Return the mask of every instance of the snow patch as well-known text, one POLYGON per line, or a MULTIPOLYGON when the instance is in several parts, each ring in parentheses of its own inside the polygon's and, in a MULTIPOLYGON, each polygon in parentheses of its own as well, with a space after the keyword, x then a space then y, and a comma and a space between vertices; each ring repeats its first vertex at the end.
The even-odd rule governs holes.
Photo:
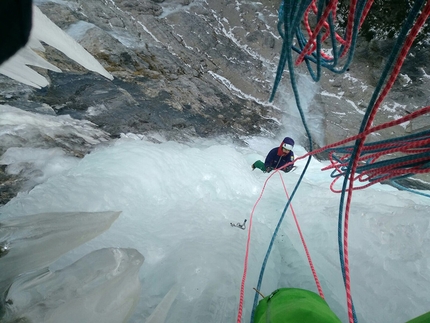
POLYGON ((262 101, 250 95, 246 94, 232 84, 229 80, 218 74, 212 71, 208 71, 209 74, 215 79, 219 81, 238 97, 242 99, 248 99, 258 103, 264 106, 272 107, 273 108, 277 108, 271 103, 266 101, 262 101))
POLYGON ((427 72, 423 69, 425 68, 421 68, 421 69, 423 73, 423 77, 429 79, 430 79, 430 75, 426 73, 427 72))
POLYGON ((332 97, 339 99, 339 100, 342 99, 343 92, 342 95, 338 95, 324 90, 319 93, 323 96, 332 97))
POLYGON ((406 74, 401 74, 401 73, 398 75, 402 78, 398 80, 401 82, 401 83, 403 87, 407 86, 408 84, 412 83, 412 81, 410 77, 406 74))
POLYGON ((96 27, 94 24, 83 21, 79 21, 79 22, 73 24, 66 30, 67 34, 77 41, 81 41, 85 36, 86 32, 91 29, 96 27))

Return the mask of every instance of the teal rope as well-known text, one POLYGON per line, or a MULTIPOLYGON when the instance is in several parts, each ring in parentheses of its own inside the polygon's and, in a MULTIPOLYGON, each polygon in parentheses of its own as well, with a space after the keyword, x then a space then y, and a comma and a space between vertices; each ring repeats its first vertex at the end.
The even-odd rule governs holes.
MULTIPOLYGON (((421 166, 421 168, 429 168, 425 166, 430 158, 430 151, 422 152, 410 150, 407 156, 394 157, 381 161, 375 162, 369 161, 369 163, 362 165, 358 165, 357 170, 357 174, 367 170, 378 169, 391 166, 392 168, 399 169, 407 169, 413 167, 421 166)), ((382 153, 388 149, 393 148, 407 148, 413 144, 421 141, 430 139, 430 131, 424 131, 416 134, 370 143, 364 144, 364 148, 361 155, 363 157, 367 155, 373 155, 379 153, 381 153, 379 157, 383 155, 382 153)), ((347 146, 326 150, 330 153, 350 154, 353 150, 354 146, 347 146)), ((334 154, 330 157, 337 162, 344 164, 350 161, 352 158, 345 159, 341 159, 334 154)), ((334 171, 331 176, 334 177, 343 176, 348 167, 341 167, 341 173, 334 171)), ((392 180, 403 177, 405 175, 399 175, 398 177, 392 178, 392 180)), ((430 148, 428 144, 427 146, 419 146, 422 148, 430 148)), ((371 183, 372 179, 369 180, 371 183)), ((412 176, 413 174, 408 175, 412 176)))
MULTIPOLYGON (((269 101, 273 101, 287 63, 290 74, 290 79, 296 102, 309 142, 310 151, 312 151, 312 139, 301 105, 295 77, 292 55, 293 51, 300 53, 307 41, 300 29, 300 23, 304 13, 312 0, 301 1, 297 0, 283 0, 280 6, 279 13, 278 31, 283 40, 279 63, 271 95, 269 101), (295 33, 299 48, 292 45, 295 33)), ((304 59, 312 78, 316 81, 320 80, 321 66, 339 74, 344 72, 350 67, 355 50, 358 35, 359 25, 367 0, 359 0, 355 11, 350 50, 345 64, 342 68, 338 68, 340 54, 345 49, 344 45, 337 46, 332 18, 328 16, 328 21, 331 34, 331 41, 333 49, 333 59, 326 60, 320 56, 321 42, 321 34, 317 35, 317 52, 310 55, 306 55, 304 59), (316 64, 316 75, 312 68, 311 63, 316 64)), ((360 134, 365 129, 373 110, 374 105, 394 63, 400 52, 401 46, 405 41, 408 32, 425 0, 417 0, 406 21, 401 31, 396 44, 391 53, 367 109, 360 128, 360 134)), ((353 147, 345 148, 352 152, 348 166, 344 168, 345 173, 339 207, 338 232, 339 255, 344 283, 346 285, 342 235, 344 202, 346 189, 353 161, 357 158, 357 152, 362 139, 358 139, 353 147)), ((275 239, 286 212, 300 184, 309 165, 311 156, 309 157, 305 167, 293 191, 289 200, 286 204, 274 232, 261 268, 257 289, 260 290, 265 268, 275 239)), ((252 323, 259 295, 255 293, 251 321, 252 323)), ((322 0, 318 1, 318 16, 320 16, 326 2, 322 0)), ((356 312, 352 303, 353 321, 357 322, 356 312)), ((379 166, 388 165, 389 162, 380 162, 379 166)), ((364 165, 362 171, 367 170, 364 165)))
MULTIPOLYGON (((309 139, 310 152, 313 150, 312 137, 308 127, 304 113, 301 107, 300 98, 295 77, 294 66, 292 55, 291 46, 285 45, 289 43, 291 45, 293 37, 294 27, 294 22, 300 23, 299 17, 301 18, 303 14, 299 15, 302 10, 304 12, 303 8, 306 9, 308 5, 297 5, 292 1, 284 1, 282 5, 286 3, 285 11, 283 11, 284 17, 284 29, 285 27, 283 53, 280 55, 286 60, 278 64, 285 66, 286 61, 288 63, 290 78, 296 102, 304 128, 309 139), (290 11, 292 13, 296 13, 291 20, 288 19, 290 11)), ((280 227, 290 204, 296 193, 307 170, 311 160, 311 156, 309 156, 307 162, 291 195, 285 206, 281 216, 275 229, 268 247, 261 269, 257 286, 257 290, 260 290, 266 266, 275 240, 280 227)), ((253 307, 251 317, 251 322, 253 322, 255 310, 258 302, 259 294, 255 292, 253 307)))
MULTIPOLYGON (((408 32, 411 28, 420 9, 425 0, 417 0, 406 21, 399 35, 396 43, 391 53, 370 101, 366 112, 363 118, 359 133, 362 133, 366 127, 370 116, 373 111, 374 105, 384 84, 387 77, 393 66, 395 60, 399 55, 402 45, 405 41, 408 32)), ((345 173, 340 200, 338 224, 338 237, 339 255, 344 285, 346 282, 343 248, 343 234, 342 230, 343 224, 343 214, 346 190, 350 175, 350 173, 353 162, 357 156, 358 148, 362 139, 358 139, 355 144, 355 146, 351 156, 351 159, 345 173)), ((356 317, 354 312, 354 322, 356 322, 356 317)))
POLYGON ((424 192, 419 192, 419 191, 408 188, 398 183, 394 180, 390 180, 390 185, 391 185, 401 190, 407 191, 415 194, 423 196, 428 197, 430 198, 430 194, 422 193, 424 192))
POLYGON ((279 61, 276 75, 271 95, 268 101, 272 102, 276 93, 278 87, 284 71, 287 60, 287 56, 291 49, 293 37, 295 30, 300 29, 300 23, 304 13, 309 5, 311 4, 312 0, 297 1, 289 0, 285 0, 281 3, 278 15, 279 22, 278 23, 278 31, 281 30, 280 34, 283 40, 283 43, 279 61), (282 25, 285 28, 282 31, 282 25))
MULTIPOLYGON (((290 78, 298 109, 309 140, 310 151, 312 151, 312 137, 308 128, 306 122, 301 105, 294 73, 294 64, 292 58, 292 50, 298 51, 292 45, 293 33, 295 29, 297 32, 297 38, 301 40, 300 22, 303 15, 310 3, 309 1, 302 1, 298 3, 294 3, 284 0, 281 5, 280 11, 280 21, 278 25, 278 30, 283 23, 286 32, 280 32, 283 42, 282 50, 272 93, 269 100, 272 101, 279 85, 287 60, 290 73, 290 78)), ((262 279, 267 261, 273 245, 274 240, 278 231, 279 227, 282 222, 290 202, 298 188, 311 160, 309 157, 304 170, 299 179, 289 200, 286 205, 273 235, 260 272, 257 290, 260 290, 262 279)), ((311 57, 306 57, 305 60, 309 70, 314 80, 319 80, 320 74, 320 67, 323 60, 320 56, 321 42, 321 35, 317 36, 317 75, 315 76, 309 64, 311 57)), ((352 59, 358 33, 358 27, 353 30, 351 49, 344 71, 349 65, 352 59)), ((251 319, 252 322, 259 295, 255 293, 254 302, 251 319)), ((319 0, 318 7, 320 8, 319 12, 321 14, 324 2, 319 0)), ((365 2, 363 2, 360 13, 355 17, 356 21, 361 15, 365 2)), ((354 322, 357 322, 354 306, 352 304, 352 309, 354 318, 354 322)), ((336 40, 332 38, 332 43, 336 44, 336 40)), ((332 32, 334 29, 333 24, 331 24, 332 32)), ((354 25, 358 26, 358 22, 354 25)), ((323 66, 327 67, 327 63, 323 66)))

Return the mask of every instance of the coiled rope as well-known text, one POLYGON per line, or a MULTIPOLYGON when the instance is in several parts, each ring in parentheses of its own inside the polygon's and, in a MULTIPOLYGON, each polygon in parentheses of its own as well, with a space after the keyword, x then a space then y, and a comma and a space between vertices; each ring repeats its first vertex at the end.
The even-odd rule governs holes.
MULTIPOLYGON (((350 137, 338 142, 334 143, 328 145, 310 152, 302 156, 297 157, 295 161, 298 161, 326 151, 332 151, 347 152, 351 150, 353 146, 341 147, 344 145, 349 143, 366 137, 371 134, 381 130, 390 128, 419 117, 428 114, 430 115, 430 106, 428 106, 412 113, 399 119, 388 122, 371 128, 357 135, 350 137)), ((276 172, 274 172, 265 180, 263 187, 259 196, 251 211, 249 222, 245 257, 244 264, 244 270, 242 278, 240 294, 240 299, 237 319, 237 323, 241 322, 243 311, 244 293, 248 264, 252 227, 253 216, 257 206, 262 198, 268 182, 276 172)), ((288 200, 285 206, 279 221, 273 235, 261 269, 257 286, 257 290, 260 290, 266 264, 272 247, 278 231, 286 212, 290 206, 292 199, 284 188, 286 192, 288 200)), ((322 289, 321 288, 309 255, 308 259, 312 271, 320 294, 323 297, 322 289)), ((373 148, 372 145, 367 145, 367 151, 372 151, 372 148, 379 149, 379 146, 375 144, 373 148)), ((254 313, 256 305, 256 299, 258 300, 257 292, 254 301, 252 313, 254 313)), ((420 134, 409 135, 408 138, 412 139, 420 137, 420 134)), ((309 254, 305 242, 303 245, 307 255, 309 254)), ((334 165, 321 169, 324 170, 336 167, 334 165)), ((426 132, 428 138, 426 142, 430 139, 430 133, 426 132)), ((332 185, 340 175, 336 175, 332 185)), ((353 190, 361 188, 359 187, 353 187, 353 190)), ((286 164, 282 168, 286 167, 290 164, 286 164)), ((300 236, 303 237, 299 229, 300 236)), ((250 319, 253 320, 253 314, 250 319)), ((430 172, 428 168, 426 172, 430 172)))
MULTIPOLYGON (((287 62, 292 87, 299 113, 309 141, 310 152, 298 159, 309 157, 306 165, 284 209, 274 233, 260 273, 258 286, 260 286, 266 262, 279 227, 308 167, 312 155, 331 149, 330 153, 332 164, 329 168, 334 168, 337 174, 330 188, 338 178, 343 177, 339 209, 338 232, 339 255, 346 294, 349 322, 357 322, 351 291, 348 252, 348 233, 349 215, 353 191, 379 182, 413 174, 429 172, 429 133, 425 132, 389 141, 370 144, 365 144, 366 137, 371 133, 413 119, 430 112, 430 105, 398 120, 372 127, 378 109, 393 85, 416 36, 430 15, 430 0, 416 0, 404 24, 379 80, 362 121, 359 134, 355 136, 313 151, 311 137, 301 105, 296 83, 292 52, 300 54, 295 63, 305 62, 314 81, 319 81, 322 66, 336 73, 343 73, 349 66, 352 60, 359 28, 370 9, 372 1, 351 1, 346 31, 343 38, 335 32, 334 23, 337 1, 302 1, 284 0, 280 5, 278 30, 283 40, 282 50, 270 101, 273 101, 287 62), (330 37, 332 48, 332 56, 328 56, 322 49, 322 41, 326 40, 330 37), (316 13, 317 23, 313 33, 308 23, 310 12, 316 13), (395 152, 408 155, 407 156, 378 161, 381 157, 395 152), (309 40, 303 35, 300 24, 304 16, 306 17, 305 28, 309 36, 309 40), (338 67, 339 58, 348 54, 344 67, 338 67), (335 148, 354 140, 354 147, 335 148), (369 183, 359 187, 353 186, 356 180, 369 183), (334 152, 346 154, 342 158, 335 157, 334 152), (316 64, 316 75, 311 66, 311 63, 316 64), (294 46, 294 38, 297 43, 299 47, 294 46)), ((244 274, 241 289, 241 296, 237 323, 241 322, 244 283, 246 274, 251 227, 250 222, 244 274)), ((257 292, 254 301, 254 311, 258 297, 257 292)))

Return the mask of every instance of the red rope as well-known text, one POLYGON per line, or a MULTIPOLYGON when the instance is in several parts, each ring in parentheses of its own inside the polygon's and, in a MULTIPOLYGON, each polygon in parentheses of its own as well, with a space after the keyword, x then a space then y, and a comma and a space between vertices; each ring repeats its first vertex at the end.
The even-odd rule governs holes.
MULTIPOLYGON (((325 31, 321 38, 322 44, 330 35, 330 28, 327 19, 331 13, 334 24, 335 23, 338 1, 339 0, 332 0, 324 10, 313 31, 311 27, 310 28, 309 17, 311 10, 316 16, 318 12, 316 4, 316 0, 313 0, 305 12, 303 22, 309 38, 307 43, 299 55, 295 63, 297 66, 303 62, 305 56, 310 55, 317 49, 316 39, 317 35, 325 28, 325 31)), ((336 32, 334 36, 339 43, 344 46, 340 55, 340 57, 344 57, 347 53, 351 46, 352 40, 352 33, 354 25, 354 17, 356 13, 357 0, 352 0, 349 8, 347 25, 345 34, 345 38, 343 38, 336 32)), ((373 3, 373 0, 369 0, 366 4, 359 23, 359 28, 360 28, 366 17, 373 3)), ((323 50, 319 53, 324 59, 329 60, 333 59, 333 56, 326 54, 323 50)))
MULTIPOLYGON (((301 52, 297 59, 295 64, 298 65, 302 63, 305 55, 310 55, 314 51, 316 47, 316 43, 315 41, 317 36, 326 23, 326 20, 331 11, 335 10, 338 1, 332 1, 325 9, 320 19, 317 24, 313 33, 311 32, 308 21, 306 21, 306 28, 310 34, 309 40, 301 52)), ((325 57, 325 53, 321 53, 322 56, 325 57)), ((327 28, 328 33, 331 31, 327 28)), ((328 35, 326 33, 326 38, 328 35)))
MULTIPOLYGON (((378 175, 383 171, 388 173, 374 181, 374 182, 385 180, 407 172, 420 173, 429 172, 429 169, 420 169, 417 167, 412 167, 408 169, 399 169, 395 167, 401 165, 402 163, 392 166, 383 167, 378 172, 374 171, 368 171, 363 174, 355 175, 358 167, 359 162, 363 160, 361 153, 366 150, 364 143, 366 138, 370 133, 384 129, 407 121, 430 112, 430 106, 423 108, 400 119, 380 125, 375 127, 371 127, 372 123, 381 104, 392 87, 399 73, 408 52, 416 36, 430 14, 430 0, 428 0, 426 5, 409 34, 402 49, 391 74, 383 90, 376 101, 363 132, 357 135, 308 153, 296 159, 296 161, 312 155, 320 153, 328 149, 336 147, 355 140, 359 140, 356 156, 352 163, 347 192, 343 232, 343 237, 345 273, 345 287, 348 311, 349 322, 353 323, 351 288, 351 282, 349 264, 348 231, 349 225, 349 219, 352 197, 352 193, 354 189, 361 189, 372 185, 372 183, 359 187, 354 187, 354 181, 357 179, 362 182, 378 175)), ((296 62, 297 65, 302 62, 305 55, 310 53, 314 50, 316 36, 323 27, 328 28, 325 21, 330 13, 335 13, 337 1, 333 1, 325 10, 313 33, 312 33, 306 20, 306 28, 311 35, 309 40, 296 62)), ((251 212, 248 233, 244 265, 244 272, 242 278, 237 323, 241 323, 241 319, 243 310, 244 294, 244 288, 246 279, 253 214, 257 205, 261 199, 267 183, 274 173, 272 173, 266 180, 260 195, 251 212)), ((351 41, 352 19, 356 4, 356 0, 352 0, 351 2, 345 47, 343 54, 344 55, 348 49, 351 41)), ((406 149, 419 148, 428 143, 428 139, 409 144, 406 149)), ((322 291, 311 260, 310 255, 308 259, 321 296, 323 297, 322 291)), ((309 254, 295 214, 294 218, 307 255, 309 254)), ((362 23, 371 6, 371 1, 365 7, 363 18, 360 23, 362 23)), ((332 167, 340 171, 342 165, 334 165, 333 163, 332 167)), ((374 154, 373 160, 379 158, 382 154, 374 154)), ((406 151, 395 147, 390 150, 406 151)), ((339 177, 331 183, 331 189, 334 184, 339 177)), ((283 181, 284 188, 288 199, 288 195, 283 181)), ((294 214, 292 204, 290 204, 291 209, 294 214)), ((308 17, 309 11, 306 12, 308 17)), ((419 157, 416 161, 420 161, 419 157)))
MULTIPOLYGON (((378 150, 385 149, 382 151, 358 157, 358 161, 370 160, 372 161, 368 163, 374 163, 381 157, 396 153, 400 153, 407 154, 411 153, 415 154, 424 153, 430 151, 429 144, 430 146, 430 138, 426 137, 425 139, 417 140, 412 142, 405 140, 397 143, 396 147, 389 149, 388 148, 392 147, 395 143, 390 143, 375 145, 371 147, 364 147, 362 151, 371 150, 378 150)), ((328 170, 334 168, 340 172, 338 173, 343 173, 340 168, 348 166, 348 162, 341 162, 343 163, 336 162, 333 156, 334 152, 330 152, 329 158, 332 164, 321 169, 324 170, 328 170)), ((403 163, 396 164, 395 166, 402 166, 408 163, 414 163, 414 162, 426 160, 426 158, 419 158, 417 159, 411 159, 403 163)), ((349 158, 351 154, 347 154, 342 157, 342 160, 349 158)), ((381 170, 385 170, 385 166, 378 169, 381 170)))
MULTIPOLYGON (((363 149, 365 140, 360 140, 358 143, 356 158, 352 162, 351 171, 349 177, 349 185, 345 210, 343 236, 343 244, 344 250, 343 250, 345 269, 345 286, 348 309, 349 322, 353 323, 352 301, 351 292, 351 283, 349 265, 348 231, 350 210, 354 185, 354 178, 358 166, 359 158, 363 149)), ((378 98, 373 108, 368 121, 365 127, 365 131, 370 129, 379 107, 393 85, 399 73, 405 58, 413 42, 421 27, 422 27, 430 13, 430 0, 429 0, 420 16, 411 30, 402 48, 399 56, 393 70, 385 87, 378 98)))
MULTIPOLYGON (((290 207, 299 235, 307 257, 308 262, 310 267, 320 296, 324 299, 324 296, 321 285, 318 278, 316 271, 311 258, 308 248, 301 230, 297 217, 293 208, 292 203, 290 203, 290 207)), ((290 198, 283 179, 280 172, 278 171, 280 177, 283 185, 284 190, 286 194, 287 199, 289 200, 290 198)), ((286 164, 285 167, 287 166, 286 164)))
POLYGON ((430 114, 430 106, 427 106, 396 120, 390 121, 374 127, 368 129, 359 134, 352 136, 340 141, 330 144, 318 149, 312 151, 304 155, 297 158, 296 160, 304 159, 310 155, 315 155, 323 152, 327 150, 341 146, 353 141, 360 139, 364 139, 370 134, 374 132, 389 128, 411 120, 416 118, 425 114, 430 114))
MULTIPOLYGON (((289 195, 279 170, 284 168, 293 163, 292 161, 271 173, 264 183, 263 187, 259 196, 257 200, 252 209, 249 222, 248 233, 245 256, 244 265, 244 269, 242 277, 240 293, 239 305, 238 310, 237 323, 241 323, 242 316, 243 312, 244 294, 245 284, 247 274, 248 262, 250 245, 252 222, 253 216, 256 208, 262 197, 268 182, 275 173, 279 173, 287 198, 289 200, 289 195)), ((303 235, 295 213, 291 202, 290 207, 304 248, 318 291, 321 297, 324 298, 324 295, 311 258, 310 253, 308 249, 303 235)))
MULTIPOLYGON (((430 113, 430 106, 420 109, 406 116, 368 129, 359 134, 310 152, 297 158, 296 161, 321 153, 329 149, 341 146, 355 140, 362 139, 362 143, 366 137, 373 132, 388 128, 405 122, 426 114, 430 113)), ((262 197, 269 179, 278 171, 292 163, 288 163, 268 176, 264 184, 262 190, 256 202, 253 207, 250 215, 246 248, 244 263, 244 270, 241 283, 240 298, 238 310, 237 323, 241 323, 242 313, 243 315, 244 292, 247 273, 252 223, 255 210, 262 197)), ((426 138, 415 142, 404 143, 400 143, 400 147, 393 147, 394 143, 388 143, 384 145, 376 145, 371 148, 384 148, 384 146, 393 148, 387 150, 384 154, 395 152, 424 152, 430 150, 430 148, 425 147, 420 149, 417 148, 430 144, 430 139, 426 138)), ((314 267, 291 202, 290 206, 307 256, 320 296, 324 298, 323 292, 314 267)), ((377 181, 379 182, 403 174, 407 171, 403 169, 391 169, 388 167, 381 169, 380 173, 389 171, 389 174, 377 181)), ((341 172, 341 167, 349 165, 346 163, 331 163, 333 164, 322 169, 323 170, 334 168, 341 172)), ((383 153, 376 153, 366 157, 356 157, 357 164, 361 160, 372 158, 375 160, 380 157, 383 153)), ((422 173, 429 172, 429 169, 422 169, 412 168, 408 171, 412 173, 422 173)), ((355 189, 361 189, 373 185, 373 182, 361 187, 351 186, 353 181, 350 182, 349 192, 355 189)), ((352 300, 348 299, 351 295, 349 290, 347 294, 348 307, 351 307, 351 316, 352 314, 352 300)), ((337 191, 332 188, 334 184, 340 177, 337 177, 332 183, 330 187, 334 192, 342 192, 337 191)), ((347 279, 348 283, 346 289, 350 288, 349 269, 347 279)), ((348 252, 345 257, 345 266, 349 266, 349 262, 347 258, 348 252)), ((288 193, 285 187, 285 183, 282 181, 287 198, 289 199, 288 193)), ((347 203, 346 212, 349 212, 350 203, 347 203)), ((361 151, 365 151, 370 148, 365 147, 361 147, 361 151)), ((341 160, 347 159, 349 155, 344 155, 341 160)), ((348 228, 348 223, 346 221, 344 230, 348 228)), ((357 178, 362 179, 364 175, 360 174, 357 178)), ((364 173, 370 176, 373 173, 369 172, 364 173)), ((332 152, 329 158, 333 161, 332 152)), ((354 178, 352 171, 350 178, 354 178)), ((372 175, 375 177, 378 173, 372 175)), ((419 158, 414 161, 419 161, 419 158)))
POLYGON ((246 248, 244 263, 244 269, 241 283, 240 296, 238 311, 237 319, 237 323, 241 323, 241 320, 243 312, 244 294, 245 284, 247 273, 248 263, 250 244, 251 233, 253 216, 256 208, 263 195, 266 186, 268 181, 273 175, 273 172, 266 180, 264 183, 263 187, 257 200, 252 209, 250 216, 248 230, 248 234, 246 248))
POLYGON ((346 33, 345 44, 344 49, 341 55, 341 57, 345 55, 349 49, 351 44, 352 37, 352 33, 354 22, 354 17, 356 9, 357 1, 358 0, 352 0, 350 4, 350 8, 348 18, 346 33))

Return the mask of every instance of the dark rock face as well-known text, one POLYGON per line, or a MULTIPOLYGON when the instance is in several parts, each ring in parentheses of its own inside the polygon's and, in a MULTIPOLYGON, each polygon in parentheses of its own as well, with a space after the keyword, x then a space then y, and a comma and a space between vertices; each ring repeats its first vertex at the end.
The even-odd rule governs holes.
POLYGON ((116 137, 123 133, 131 132, 136 133, 144 133, 150 131, 168 131, 179 129, 191 128, 197 136, 205 136, 221 134, 244 135, 258 134, 260 127, 276 126, 273 121, 266 121, 260 117, 269 113, 272 109, 260 106, 254 102, 228 96, 216 87, 203 87, 203 83, 184 77, 173 82, 182 83, 182 93, 174 93, 168 88, 149 89, 153 82, 146 77, 135 77, 132 83, 118 78, 112 82, 94 74, 65 74, 49 73, 53 83, 51 87, 34 92, 30 99, 39 102, 43 102, 53 107, 58 115, 67 114, 77 119, 86 119, 98 125, 105 131, 116 137), (197 108, 191 102, 180 104, 174 101, 181 99, 180 95, 192 95, 191 91, 196 91, 197 101, 201 102, 201 107, 197 108))
MULTIPOLYGON (((263 129, 277 132, 280 124, 272 120, 281 120, 283 114, 294 114, 295 107, 285 103, 285 97, 291 96, 287 76, 283 81, 285 90, 277 94, 274 103, 280 110, 266 103, 272 86, 282 44, 276 29, 278 4, 268 0, 256 3, 238 3, 234 1, 221 1, 210 3, 195 1, 139 1, 133 0, 108 2, 76 0, 76 7, 47 2, 38 5, 42 11, 63 29, 70 30, 80 25, 82 36, 77 40, 115 76, 113 83, 87 72, 55 50, 48 49, 44 56, 63 70, 63 74, 49 73, 50 88, 32 92, 30 100, 55 106, 58 114, 68 113, 74 117, 91 120, 116 137, 122 132, 140 132, 181 128, 194 129, 195 133, 203 136, 225 133, 237 135, 252 135, 263 129)), ((373 41, 369 43, 360 38, 352 66, 347 73, 339 75, 324 70, 311 110, 319 111, 324 137, 317 140, 322 145, 357 133, 362 117, 393 46, 391 41, 373 41)), ((387 109, 382 109, 375 122, 381 123, 396 115, 404 115, 421 106, 429 104, 429 68, 428 51, 425 47, 412 53, 405 63, 402 74, 386 101, 387 109)), ((428 119, 411 123, 408 129, 398 127, 393 131, 398 134, 420 128, 428 119)), ((302 66, 296 71, 307 75, 306 69, 302 66)))
POLYGON ((20 191, 24 184, 25 180, 24 178, 18 176, 12 175, 12 176, 5 173, 4 168, 3 166, 0 170, 0 206, 4 205, 14 197, 15 197, 18 192, 20 191))
MULTIPOLYGON (((278 93, 274 103, 280 110, 267 105, 282 44, 276 28, 278 3, 268 0, 256 3, 239 3, 229 0, 210 3, 195 1, 138 1, 134 0, 107 2, 77 0, 75 10, 60 4, 47 2, 38 7, 56 23, 67 30, 83 21, 88 24, 85 34, 77 40, 115 76, 115 81, 109 83, 96 76, 91 76, 69 60, 50 49, 46 55, 52 62, 64 70, 67 76, 50 74, 51 88, 60 89, 65 78, 70 88, 87 88, 74 94, 83 98, 74 98, 49 89, 46 95, 35 93, 33 100, 50 104, 53 100, 64 106, 56 111, 90 119, 116 136, 121 132, 142 132, 150 130, 170 130, 179 124, 184 128, 194 128, 196 134, 205 136, 225 132, 238 135, 256 134, 257 129, 268 129, 272 132, 278 132, 279 124, 271 120, 281 120, 283 114, 294 114, 295 105, 285 104, 285 97, 291 96, 287 76, 283 81, 288 92, 278 93), (85 111, 94 106, 92 98, 98 85, 107 90, 96 95, 99 108, 97 117, 85 111), (174 121, 158 118, 157 114, 170 115, 174 121), (76 72, 88 74, 80 78, 76 72)), ((322 144, 334 142, 357 133, 362 118, 395 41, 373 41, 369 43, 363 39, 359 39, 353 62, 348 72, 340 75, 324 70, 311 110, 319 112, 324 134, 318 141, 322 144)), ((380 110, 375 122, 384 123, 395 115, 400 116, 429 103, 430 91, 428 48, 421 47, 411 53, 405 63, 400 76, 385 102, 386 108, 380 110)), ((392 131, 396 134, 414 131, 430 121, 412 121, 407 129, 399 126, 392 131)), ((303 65, 296 71, 308 74, 303 65)))
MULTIPOLYGON (((81 44, 92 53, 116 79, 112 82, 87 72, 51 48, 45 55, 66 73, 47 73, 52 84, 49 88, 34 92, 30 99, 53 106, 58 114, 69 114, 75 118, 91 120, 115 137, 122 132, 138 132, 179 129, 192 129, 196 135, 205 136, 225 133, 239 136, 256 134, 263 129, 275 130, 280 124, 274 120, 281 118, 281 111, 266 103, 270 87, 266 74, 276 66, 258 53, 262 44, 267 44, 273 58, 275 39, 267 30, 255 29, 257 25, 244 23, 238 36, 233 33, 235 23, 240 23, 241 17, 246 15, 256 20, 257 11, 266 6, 260 5, 235 9, 233 1, 215 5, 217 12, 202 3, 186 1, 170 2, 166 4, 162 1, 116 1, 115 6, 99 2, 83 1, 78 3, 79 10, 53 3, 43 3, 40 7, 52 20, 65 30, 83 21, 95 25, 86 31, 81 44), (222 15, 223 11, 231 17, 228 22, 222 15), (248 34, 244 40, 239 37, 248 34), (248 27, 253 33, 246 32, 248 27)), ((266 16, 271 16, 268 10, 266 16)))

